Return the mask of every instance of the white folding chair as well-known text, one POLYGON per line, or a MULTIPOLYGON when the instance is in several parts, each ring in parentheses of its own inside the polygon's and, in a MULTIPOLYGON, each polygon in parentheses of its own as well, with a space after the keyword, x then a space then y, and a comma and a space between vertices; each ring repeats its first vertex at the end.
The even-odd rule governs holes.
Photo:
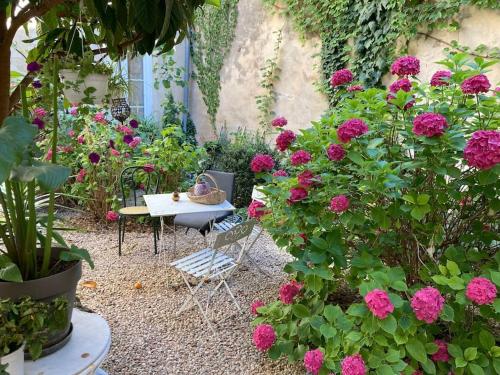
POLYGON ((255 224, 255 220, 250 220, 243 223, 238 224, 225 232, 217 233, 212 246, 173 262, 169 264, 179 270, 190 292, 190 296, 182 305, 177 314, 179 315, 193 305, 189 306, 192 300, 197 305, 203 317, 208 324, 212 332, 216 332, 207 314, 211 298, 223 285, 230 296, 238 311, 241 313, 241 309, 232 292, 227 282, 230 276, 235 272, 248 248, 248 238, 252 232, 255 224), (244 245, 242 246, 236 259, 225 254, 224 249, 230 247, 242 239, 246 239, 244 245), (204 309, 198 296, 201 291, 201 287, 205 284, 213 287, 209 293, 205 309, 204 309), (193 288, 189 282, 189 277, 197 278, 198 284, 193 288), (215 282, 206 284, 208 280, 214 280, 215 282))

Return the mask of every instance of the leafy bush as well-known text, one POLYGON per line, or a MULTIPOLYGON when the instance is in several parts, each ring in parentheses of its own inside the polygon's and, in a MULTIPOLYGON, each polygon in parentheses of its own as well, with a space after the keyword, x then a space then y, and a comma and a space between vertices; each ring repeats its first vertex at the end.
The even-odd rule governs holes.
MULTIPOLYGON (((410 57, 398 59, 391 70, 402 77, 387 90, 348 86, 353 78, 344 70, 331 79, 339 101, 333 112, 295 137, 285 151, 288 177, 274 177, 265 171, 257 175, 266 179, 266 207, 257 214, 278 245, 287 249, 296 259, 285 267, 296 280, 280 289, 280 300, 256 309, 254 341, 261 350, 268 350, 271 358, 287 355, 290 360, 302 360, 310 373, 375 374, 500 374, 500 347, 497 343, 500 306, 497 289, 500 284, 500 200, 500 120, 498 116, 500 93, 492 90, 485 74, 492 63, 457 52, 439 63, 450 71, 436 73, 430 84, 408 79, 419 73, 419 61, 410 57)), ((271 169, 260 159, 255 162, 256 169, 271 169)))
POLYGON ((237 208, 247 207, 250 202, 252 190, 254 185, 258 185, 258 180, 249 167, 250 162, 253 156, 257 153, 269 153, 277 155, 270 149, 269 145, 265 142, 264 138, 258 135, 253 135, 243 130, 240 130, 230 135, 222 131, 217 141, 206 142, 204 146, 208 153, 209 157, 204 166, 205 169, 221 170, 222 171, 235 173, 235 189, 233 197, 233 203, 237 208))

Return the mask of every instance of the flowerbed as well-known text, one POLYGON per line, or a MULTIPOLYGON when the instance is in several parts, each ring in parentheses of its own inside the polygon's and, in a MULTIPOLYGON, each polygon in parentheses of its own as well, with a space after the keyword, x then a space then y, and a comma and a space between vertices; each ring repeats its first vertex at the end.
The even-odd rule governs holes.
POLYGON ((492 63, 457 52, 439 63, 448 70, 436 72, 430 83, 420 83, 414 79, 419 72, 419 59, 409 56, 399 58, 390 71, 399 77, 387 90, 357 86, 350 71, 344 70, 334 73, 331 82, 339 101, 333 112, 298 135, 282 129, 287 124, 279 121, 281 132, 276 141, 277 147, 285 156, 280 167, 268 155, 257 155, 251 163, 251 169, 268 182, 263 190, 267 197, 266 205, 252 204, 249 213, 258 218, 280 246, 286 248, 296 259, 285 267, 294 280, 280 288, 280 299, 265 305, 259 300, 254 305, 255 321, 254 344, 272 358, 287 356, 291 361, 301 360, 309 374, 341 373, 345 375, 380 374, 500 374, 500 348, 497 344, 500 301, 496 293, 500 282, 499 224, 500 210, 500 172, 499 91, 492 89, 486 74, 492 63), (343 308, 334 301, 339 299, 338 289, 346 288, 359 296, 343 308))

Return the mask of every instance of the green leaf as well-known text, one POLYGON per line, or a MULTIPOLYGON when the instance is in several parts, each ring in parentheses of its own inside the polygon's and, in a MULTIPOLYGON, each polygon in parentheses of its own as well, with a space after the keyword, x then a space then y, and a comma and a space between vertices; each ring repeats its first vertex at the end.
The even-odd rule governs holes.
POLYGON ((425 194, 421 194, 417 196, 417 204, 422 206, 427 204, 429 202, 430 196, 431 195, 425 194))
POLYGON ((311 316, 307 307, 301 304, 295 304, 293 305, 292 306, 292 311, 295 316, 299 318, 305 318, 309 316, 311 316))
POLYGON ((495 346, 495 339, 493 335, 489 332, 485 330, 481 330, 479 334, 479 341, 481 345, 484 349, 488 351, 492 349, 491 348, 495 346))
POLYGON ((430 212, 431 209, 429 205, 423 205, 421 206, 417 206, 412 209, 410 213, 413 218, 419 221, 423 219, 428 212, 430 212))
POLYGON ((323 314, 327 320, 331 323, 335 322, 336 318, 343 315, 343 313, 339 306, 327 305, 324 309, 323 314))
POLYGON ((77 246, 73 245, 72 245, 70 249, 66 251, 62 251, 59 256, 60 260, 65 261, 69 261, 82 260, 87 262, 91 268, 92 269, 94 269, 94 264, 90 256, 90 255, 86 249, 78 248, 77 246))
POLYGON ((465 348, 464 355, 465 360, 470 361, 472 361, 477 358, 477 348, 475 347, 470 347, 466 349, 465 348))
POLYGON ((457 357, 455 360, 455 366, 458 368, 466 367, 467 365, 467 361, 462 357, 457 357))
POLYGON ((29 123, 22 117, 7 117, 4 121, 4 125, 0 129, 0 184, 2 184, 9 176, 13 166, 20 162, 27 148, 32 142, 37 133, 36 127, 29 123))
POLYGON ((483 369, 478 365, 473 363, 470 363, 468 366, 468 367, 470 371, 473 375, 483 375, 485 374, 483 369))
POLYGON ((403 195, 402 198, 406 201, 413 204, 416 204, 416 202, 415 198, 411 195, 403 195))
POLYGON ((458 266, 454 261, 448 260, 447 259, 446 267, 448 270, 451 276, 456 276, 460 275, 461 272, 458 266))
POLYGON ((322 324, 320 328, 320 333, 327 339, 335 337, 337 333, 337 330, 332 326, 328 324, 322 324))
POLYGON ((440 316, 444 321, 453 322, 454 320, 454 309, 450 306, 446 304, 443 309, 440 316))
POLYGON ((63 166, 44 162, 34 162, 32 166, 18 166, 12 170, 12 178, 20 181, 27 182, 37 179, 39 186, 46 191, 56 190, 58 188, 67 180, 71 173, 71 169, 63 166))
POLYGON ((386 319, 380 320, 379 321, 379 326, 386 332, 392 334, 394 334, 397 328, 397 322, 394 316, 390 315, 385 318, 386 319))
POLYGON ((376 373, 379 375, 394 375, 394 372, 391 366, 384 364, 376 369, 376 373))
POLYGON ((0 280, 11 282, 21 282, 23 281, 21 273, 17 265, 11 261, 11 259, 5 255, 0 255, 0 280))
POLYGON ((495 271, 491 270, 490 269, 491 280, 498 286, 500 286, 500 272, 495 271))
POLYGON ((362 317, 366 315, 368 311, 368 310, 364 304, 352 304, 348 309, 346 313, 349 315, 358 317, 362 317))
POLYGON ((157 10, 158 6, 158 0, 134 0, 134 4, 135 16, 138 22, 143 29, 148 33, 153 33, 155 29, 156 25, 156 18, 158 14, 157 10))
POLYGON ((465 285, 464 280, 456 276, 452 276, 448 281, 448 286, 454 290, 461 290, 465 289, 465 285))
POLYGON ((355 163, 359 165, 363 165, 364 164, 364 160, 361 154, 355 151, 350 151, 347 156, 347 157, 355 163))
POLYGON ((317 275, 311 274, 312 275, 307 275, 305 280, 308 288, 315 292, 320 292, 323 286, 323 279, 317 275))
POLYGON ((463 353, 461 348, 457 345, 453 344, 448 344, 448 351, 452 356, 456 358, 463 357, 463 353))
POLYGON ((423 343, 418 340, 414 338, 410 338, 412 339, 409 339, 405 346, 407 350, 411 357, 412 357, 421 363, 426 363, 427 361, 427 356, 425 348, 423 343))
POLYGON ((422 368, 425 372, 427 374, 436 374, 436 370, 435 365, 433 361, 429 359, 427 359, 427 361, 421 364, 422 368))

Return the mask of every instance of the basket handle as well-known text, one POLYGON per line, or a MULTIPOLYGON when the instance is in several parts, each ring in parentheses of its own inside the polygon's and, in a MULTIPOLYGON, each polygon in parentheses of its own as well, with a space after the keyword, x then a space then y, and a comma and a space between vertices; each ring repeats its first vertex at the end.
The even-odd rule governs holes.
POLYGON ((219 188, 217 183, 215 179, 209 174, 205 173, 201 173, 201 174, 197 176, 196 181, 196 183, 200 183, 199 182, 200 177, 205 176, 209 178, 214 184, 216 189, 220 191, 220 188, 219 188))

